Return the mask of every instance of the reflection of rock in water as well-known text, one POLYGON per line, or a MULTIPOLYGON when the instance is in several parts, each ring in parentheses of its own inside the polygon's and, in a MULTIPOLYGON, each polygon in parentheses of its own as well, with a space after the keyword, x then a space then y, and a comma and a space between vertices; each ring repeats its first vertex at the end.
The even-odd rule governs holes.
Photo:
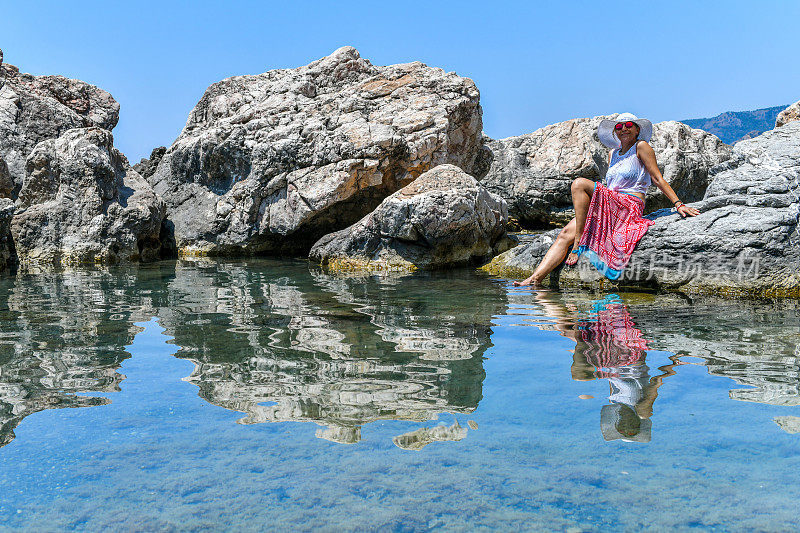
POLYGON ((356 279, 338 278, 300 268, 295 264, 265 263, 269 268, 258 268, 259 263, 231 265, 210 263, 180 265, 170 287, 175 303, 160 322, 181 348, 177 355, 195 361, 196 367, 187 380, 197 385, 203 398, 216 405, 246 413, 241 423, 312 421, 325 427, 316 436, 337 442, 358 442, 362 424, 381 419, 427 421, 443 412, 472 413, 482 396, 483 369, 482 355, 490 345, 491 318, 502 310, 504 295, 500 285, 480 277, 464 278, 428 275, 392 279, 373 277, 356 279))
POLYGON ((468 431, 467 428, 463 428, 456 422, 451 427, 440 425, 433 428, 421 428, 405 434, 394 437, 393 441, 395 445, 403 449, 416 451, 420 450, 427 445, 433 442, 448 441, 459 441, 466 437, 468 431))
POLYGON ((773 419, 779 427, 785 431, 790 434, 795 434, 800 433, 800 417, 794 416, 778 416, 773 419))
POLYGON ((138 330, 132 323, 148 318, 146 309, 153 309, 162 271, 158 268, 149 268, 142 272, 134 268, 110 273, 103 270, 27 275, 0 281, 0 447, 14 439, 14 430, 26 416, 47 409, 103 405, 112 401, 102 397, 77 396, 76 393, 105 392, 119 391, 124 376, 117 372, 121 362, 130 356, 125 350, 138 330))
MULTIPOLYGON (((80 376, 82 383, 90 383, 89 388, 67 386, 76 377, 66 372, 50 373, 52 369, 36 366, 34 358, 23 359, 20 365, 4 365, 0 374, 0 447, 6 445, 14 439, 14 430, 24 418, 34 413, 47 409, 74 407, 85 407, 108 404, 110 400, 100 397, 74 396, 76 392, 97 391, 108 392, 119 390, 119 383, 123 377, 112 369, 98 369, 94 372, 86 372, 80 376)), ((69 363, 57 360, 56 365, 66 367, 69 363)))
POLYGON ((325 428, 318 428, 315 434, 316 437, 334 442, 345 444, 351 444, 359 442, 361 439, 361 427, 345 427, 332 425, 325 428))
MULTIPOLYGON (((750 388, 734 388, 729 394, 732 399, 784 406, 800 406, 800 331, 796 325, 800 302, 790 300, 766 301, 735 301, 704 297, 691 300, 675 294, 653 294, 631 293, 620 297, 649 348, 680 354, 672 360, 678 364, 659 368, 680 373, 680 362, 704 365, 710 374, 729 378, 750 388)), ((584 292, 562 292, 514 290, 509 292, 509 315, 520 315, 520 324, 561 332, 572 330, 576 324, 593 306, 598 295, 584 292)), ((591 379, 592 373, 576 373, 573 365, 573 379, 591 379)), ((786 430, 789 418, 778 423, 786 430)), ((575 356, 581 352, 578 345, 575 356)))
MULTIPOLYGON (((800 332, 796 326, 800 302, 788 300, 770 302, 758 301, 737 301, 708 298, 698 298, 690 301, 675 295, 622 294, 622 298, 651 349, 680 353, 700 358, 710 374, 727 377, 750 388, 730 390, 731 399, 777 405, 800 406, 800 355, 797 348, 800 344, 800 332)), ((579 308, 588 297, 575 293, 565 293, 564 300, 579 308)))
POLYGON ((394 344, 397 352, 413 352, 428 360, 447 360, 470 359, 476 352, 485 350, 483 344, 489 335, 491 316, 502 310, 497 301, 498 296, 496 286, 484 281, 482 285, 474 280, 432 278, 428 277, 416 278, 403 277, 359 278, 333 277, 316 270, 314 276, 316 283, 333 293, 339 302, 354 306, 356 310, 369 316, 371 323, 378 327, 377 332, 384 341, 394 344), (476 294, 470 294, 470 288, 475 288, 476 294))
POLYGON ((727 377, 750 388, 730 390, 731 399, 777 405, 800 406, 800 360, 796 348, 800 342, 800 333, 796 328, 799 303, 794 301, 764 302, 698 300, 690 309, 682 302, 676 307, 662 307, 650 312, 639 309, 635 313, 644 333, 653 339, 652 347, 701 357, 710 374, 727 377))

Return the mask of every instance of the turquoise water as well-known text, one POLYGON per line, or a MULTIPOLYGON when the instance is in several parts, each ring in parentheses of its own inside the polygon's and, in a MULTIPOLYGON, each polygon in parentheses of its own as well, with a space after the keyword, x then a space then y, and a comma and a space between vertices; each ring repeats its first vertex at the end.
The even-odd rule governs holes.
POLYGON ((365 530, 398 531, 506 529, 590 531, 651 529, 796 530, 800 484, 800 375, 798 302, 731 302, 666 295, 581 293, 523 289, 469 271, 389 277, 336 277, 299 262, 169 262, 135 268, 21 275, 0 282, 0 530, 365 530))

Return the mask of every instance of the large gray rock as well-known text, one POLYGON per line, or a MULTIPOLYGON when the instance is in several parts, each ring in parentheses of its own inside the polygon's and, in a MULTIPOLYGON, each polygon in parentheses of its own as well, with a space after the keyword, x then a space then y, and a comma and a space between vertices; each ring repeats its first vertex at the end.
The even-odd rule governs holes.
POLYGON ((148 178, 154 174, 158 166, 166 151, 166 147, 161 146, 152 150, 149 158, 142 158, 139 163, 133 165, 133 167, 143 178, 148 178))
POLYGON ((0 272, 4 272, 14 266, 16 262, 16 257, 10 231, 11 223, 15 208, 13 201, 7 198, 0 198, 0 272))
MULTIPOLYGON (((655 223, 643 237, 632 257, 621 284, 647 285, 684 291, 759 296, 800 296, 800 239, 798 235, 798 217, 800 213, 800 120, 737 144, 730 160, 711 170, 711 182, 703 200, 693 205, 702 212, 698 216, 684 219, 668 210, 653 213, 655 223)), ((558 230, 536 236, 528 242, 497 257, 484 269, 499 275, 518 277, 531 273, 553 240, 558 230)), ((550 276, 569 283, 598 282, 594 271, 580 260, 578 268, 566 268, 550 276)))
MULTIPOLYGON (((502 197, 508 202, 510 216, 517 219, 524 225, 533 227, 566 223, 574 216, 569 185, 575 179, 581 177, 598 181, 606 173, 609 150, 598 141, 596 133, 599 122, 605 118, 613 119, 616 115, 590 118, 580 118, 548 126, 525 135, 498 140, 486 139, 486 145, 492 154, 493 160, 486 176, 482 181, 490 191, 502 197)), ((728 159, 731 148, 711 134, 674 121, 654 124, 654 136, 651 141, 662 173, 681 199, 687 202, 701 200, 708 184, 708 172, 711 167, 728 159)), ((646 211, 650 212, 671 204, 656 187, 651 187, 647 194, 646 211)))
POLYGON ((68 131, 58 138, 40 142, 27 159, 27 171, 17 201, 17 211, 10 226, 21 265, 43 265, 150 260, 157 259, 160 249, 159 232, 164 213, 164 205, 155 195, 148 183, 132 169, 123 155, 113 147, 113 137, 109 131, 101 128, 83 128, 68 131))
POLYGON ((459 168, 452 165, 441 165, 425 173, 413 182, 383 201, 377 209, 352 226, 324 237, 317 242, 311 250, 309 258, 333 269, 396 270, 432 269, 470 263, 493 256, 505 244, 506 204, 503 200, 490 193, 479 182, 459 168))
POLYGON ((14 192, 18 191, 25 176, 25 165, 27 157, 36 145, 44 140, 57 138, 69 129, 95 126, 110 130, 118 123, 119 105, 109 93, 85 82, 66 78, 62 76, 36 76, 19 72, 18 67, 0 62, 0 159, 4 159, 15 187, 14 192))
POLYGON ((778 114, 776 121, 775 127, 779 127, 784 125, 790 122, 800 120, 800 101, 799 101, 789 106, 778 114))
POLYGON ((471 171, 480 148, 481 116, 478 91, 473 81, 418 62, 381 67, 373 65, 351 47, 342 47, 329 56, 297 69, 275 70, 258 75, 233 77, 211 85, 190 115, 182 134, 167 151, 150 180, 158 194, 165 198, 178 249, 184 254, 305 253, 322 235, 348 226, 370 212, 385 198, 437 164, 451 163, 471 171))
POLYGON ((0 198, 10 198, 14 187, 14 183, 9 171, 8 167, 4 159, 0 156, 0 198))

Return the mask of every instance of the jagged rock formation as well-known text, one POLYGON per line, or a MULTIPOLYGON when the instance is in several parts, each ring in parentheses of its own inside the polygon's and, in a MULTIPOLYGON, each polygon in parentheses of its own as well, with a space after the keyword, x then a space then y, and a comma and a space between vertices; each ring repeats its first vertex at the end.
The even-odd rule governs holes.
POLYGON ((309 254, 310 259, 333 269, 358 270, 407 270, 440 268, 466 264, 491 257, 505 245, 507 215, 505 202, 487 191, 479 182, 459 168, 452 165, 441 165, 425 173, 412 183, 387 198, 374 211, 352 226, 325 236, 316 243, 309 254))
MULTIPOLYGON (((703 200, 693 205, 701 211, 700 216, 684 219, 666 210, 654 213, 655 223, 640 241, 621 283, 637 286, 647 285, 690 292, 721 292, 734 295, 800 296, 800 240, 798 236, 798 218, 800 211, 800 120, 737 144, 730 160, 711 170, 711 182, 703 200)), ((484 268, 492 273, 517 277, 533 270, 556 235, 557 230, 537 236, 527 243, 498 256, 484 268)), ((566 268, 549 276, 570 283, 597 282, 596 271, 581 261, 578 268, 566 268)))
POLYGON ((133 165, 133 169, 137 171, 142 177, 147 178, 151 177, 155 172, 166 151, 166 147, 158 147, 152 150, 150 157, 141 159, 139 163, 133 165))
MULTIPOLYGON (((493 154, 493 160, 486 177, 481 181, 490 191, 505 199, 509 205, 509 215, 527 226, 538 227, 555 224, 563 225, 574 216, 570 191, 570 183, 578 177, 599 180, 607 171, 608 149, 599 142, 596 135, 597 126, 602 119, 611 117, 579 118, 548 126, 529 134, 498 140, 485 139, 486 145, 493 154)), ((702 199, 708 183, 708 172, 711 167, 728 159, 731 149, 713 135, 701 130, 694 130, 679 122, 669 121, 654 125, 654 136, 652 142, 662 174, 681 198, 688 202, 702 199)), ((646 209, 648 213, 670 204, 656 187, 651 187, 647 195, 646 209)))
POLYGON ((306 253, 321 236, 348 226, 369 213, 386 197, 436 165, 450 163, 470 171, 477 161, 482 125, 478 91, 473 81, 418 62, 381 67, 373 65, 351 47, 343 47, 326 57, 298 69, 274 70, 258 75, 233 77, 211 85, 190 115, 183 132, 165 154, 150 182, 166 202, 178 249, 185 254, 306 253))
POLYGON ((779 127, 784 125, 790 122, 800 120, 800 101, 799 101, 789 106, 779 113, 776 119, 775 127, 779 127))
POLYGON ((35 76, 19 72, 18 67, 0 62, 0 159, 4 159, 17 191, 25 177, 27 157, 39 142, 58 137, 68 130, 94 126, 110 130, 117 124, 119 116, 119 105, 109 93, 85 82, 66 78, 62 76, 35 76))
POLYGON ((159 233, 164 213, 163 203, 156 197, 148 183, 132 169, 123 155, 113 147, 113 137, 109 131, 101 128, 70 129, 58 138, 40 142, 27 159, 26 175, 22 183, 11 228, 17 254, 21 265, 44 265, 153 260, 158 258, 160 247, 159 233))
MULTIPOLYGON (((133 171, 125 158, 112 146, 113 140, 110 131, 118 123, 119 105, 107 92, 87 83, 58 76, 32 76, 0 61, 0 197, 16 199, 16 208, 10 226, 12 234, 0 233, 0 271, 13 263, 15 249, 21 265, 43 265, 150 260, 158 258, 160 247, 159 235, 164 208, 146 181, 133 171)), ((3 206, 0 224, 0 231, 9 227, 5 220, 12 211, 3 206)))

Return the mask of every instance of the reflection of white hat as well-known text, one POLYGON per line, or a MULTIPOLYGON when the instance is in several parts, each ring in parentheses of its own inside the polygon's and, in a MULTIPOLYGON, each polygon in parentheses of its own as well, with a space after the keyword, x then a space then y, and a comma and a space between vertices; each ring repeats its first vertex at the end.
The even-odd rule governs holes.
POLYGON ((603 436, 606 441, 621 439, 627 442, 633 442, 648 443, 651 439, 652 422, 648 419, 643 419, 638 416, 633 408, 624 404, 615 403, 608 405, 604 405, 601 410, 601 429, 603 436))
POLYGON ((600 141, 606 146, 610 148, 620 148, 620 142, 614 133, 614 128, 617 123, 630 121, 635 123, 639 126, 640 130, 638 137, 639 140, 649 141, 652 137, 653 128, 651 122, 646 119, 641 119, 630 113, 621 113, 614 120, 604 119, 599 123, 597 135, 600 141))

